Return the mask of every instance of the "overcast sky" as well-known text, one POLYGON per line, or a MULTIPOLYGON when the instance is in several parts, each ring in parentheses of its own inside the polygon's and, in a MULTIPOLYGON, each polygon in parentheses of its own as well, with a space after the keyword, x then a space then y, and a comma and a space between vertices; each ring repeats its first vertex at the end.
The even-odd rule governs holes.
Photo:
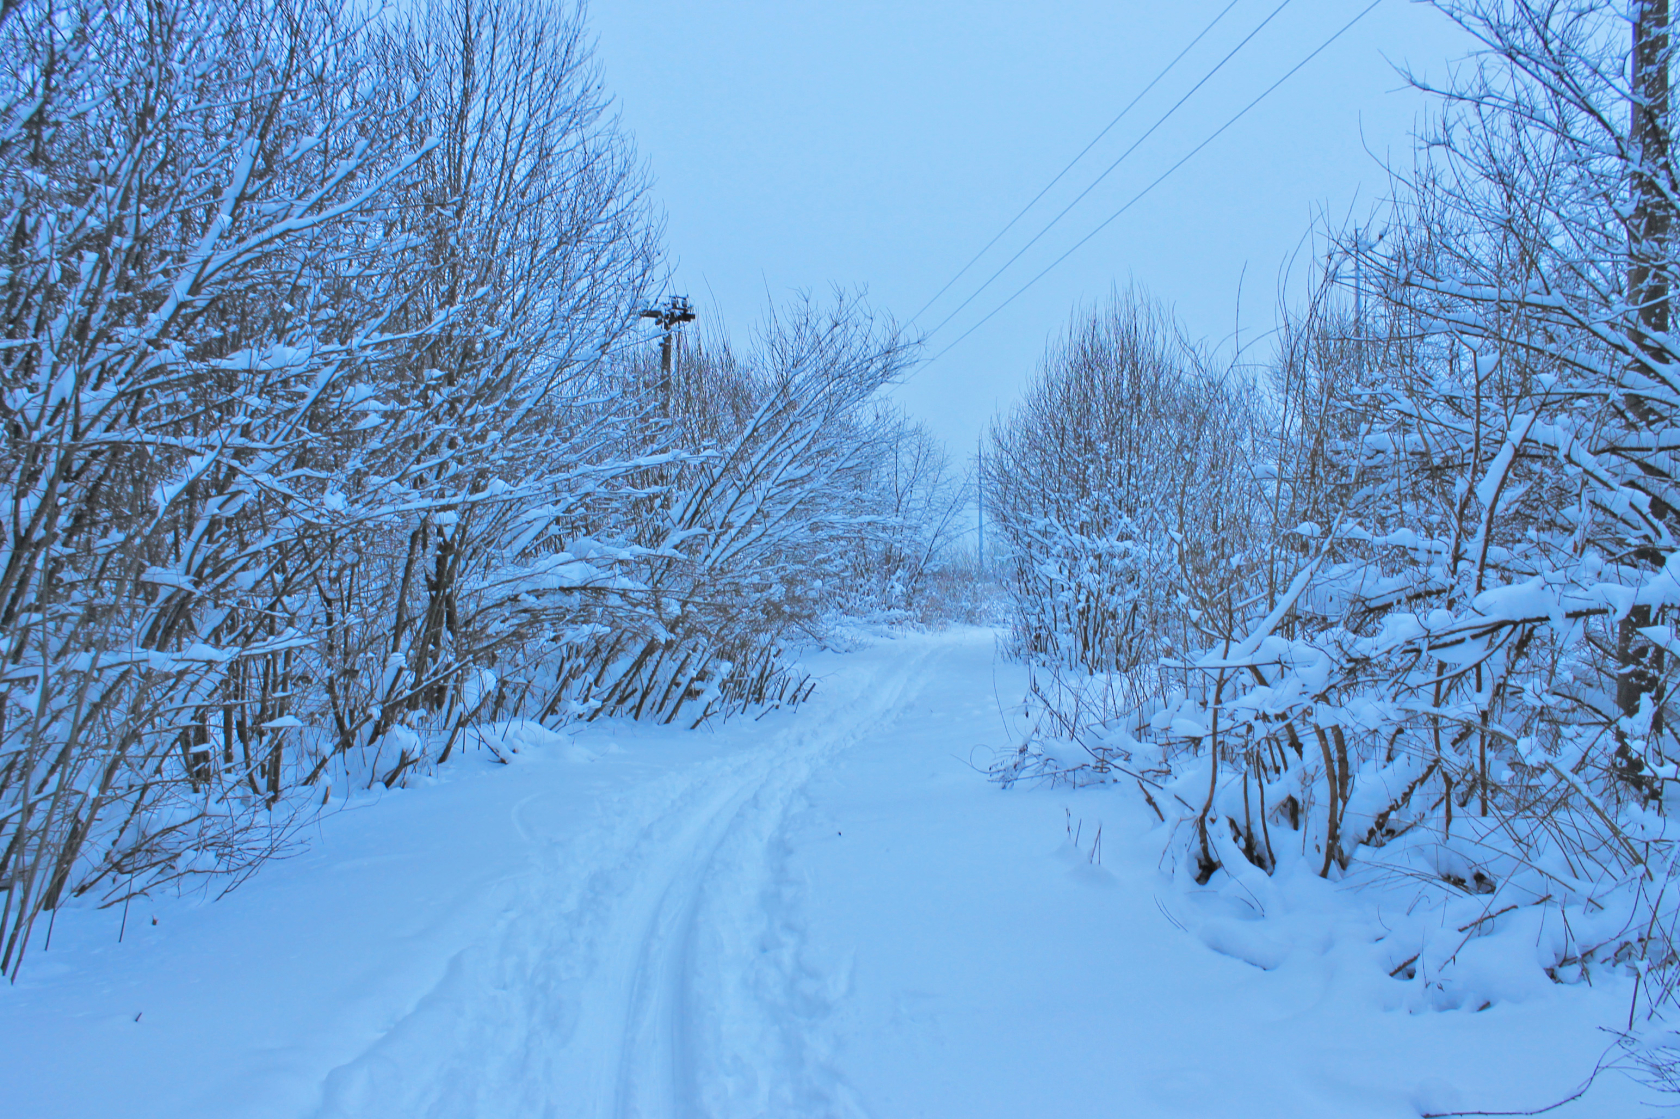
MULTIPOLYGON (((874 306, 908 320, 1218 14, 1230 0, 966 0, 594 0, 591 17, 606 82, 654 175, 678 291, 738 339, 795 290, 866 286, 874 306)), ((1239 317, 1246 342, 1274 323, 1280 269, 1319 215, 1364 215, 1385 191, 1384 157, 1405 163, 1425 100, 1405 88, 1397 64, 1439 77, 1469 45, 1439 13, 1407 0, 1385 0, 1181 168, 1003 310, 897 391, 903 401, 963 454, 995 410, 1006 410, 1074 309, 1134 281, 1173 306, 1193 335, 1228 346, 1239 317)), ((1272 20, 1036 245, 929 339, 936 354, 1109 216, 1366 7, 1369 0, 1284 0, 1238 0, 1205 37, 995 248, 915 322, 931 330, 1270 15, 1272 20)))

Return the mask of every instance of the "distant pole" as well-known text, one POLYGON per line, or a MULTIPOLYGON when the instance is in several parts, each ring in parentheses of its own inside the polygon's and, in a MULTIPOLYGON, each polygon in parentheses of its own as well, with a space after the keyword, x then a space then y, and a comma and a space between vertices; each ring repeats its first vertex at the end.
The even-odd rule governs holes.
MULTIPOLYGON (((1662 180, 1662 171, 1670 165, 1672 137, 1670 130, 1671 89, 1668 69, 1671 57, 1669 0, 1638 0, 1631 47, 1632 74, 1630 115, 1637 162, 1631 178, 1635 205, 1629 228, 1627 290, 1634 312, 1631 340, 1637 348, 1634 366, 1670 361, 1670 345, 1665 340, 1671 325, 1671 266, 1676 207, 1662 180)), ((1616 704, 1625 716, 1635 716, 1644 696, 1655 691, 1660 681, 1661 651, 1642 636, 1652 624, 1652 606, 1641 604, 1633 606, 1620 622, 1616 652, 1616 704)), ((1649 426, 1650 405, 1631 392, 1626 399, 1633 416, 1649 426)), ((1618 723, 1615 731, 1618 759, 1632 757, 1633 743, 1618 723)))
POLYGON ((1361 238, 1362 234, 1360 228, 1356 227, 1355 232, 1355 328, 1358 335, 1362 338, 1363 310, 1362 243, 1361 238))
POLYGON ((978 541, 977 552, 979 571, 984 576, 984 496, 983 451, 982 437, 977 435, 977 537, 978 541))
POLYGON ((1355 259, 1355 362, 1358 373, 1362 376, 1364 371, 1363 322, 1363 253, 1362 230, 1356 226, 1354 247, 1355 259))
POLYGON ((660 399, 662 414, 669 418, 671 413, 672 379, 674 360, 674 332, 681 323, 694 321, 696 317, 686 296, 670 296, 665 306, 648 308, 640 313, 640 317, 654 319, 662 329, 660 399))
POLYGON ((1359 360, 1364 366, 1364 346, 1359 345, 1364 339, 1364 243, 1362 231, 1357 225, 1354 229, 1354 338, 1360 339, 1356 343, 1359 360))

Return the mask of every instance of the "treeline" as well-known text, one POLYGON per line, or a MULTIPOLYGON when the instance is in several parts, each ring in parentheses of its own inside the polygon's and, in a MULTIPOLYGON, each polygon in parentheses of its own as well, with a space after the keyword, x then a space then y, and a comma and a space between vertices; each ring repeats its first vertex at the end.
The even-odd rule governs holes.
POLYGON ((4 454, 0 468, 0 970, 16 973, 38 917, 77 896, 106 905, 188 875, 237 881, 290 839, 293 822, 346 787, 391 784, 447 758, 473 723, 518 717, 551 722, 618 714, 690 725, 755 703, 796 702, 810 686, 787 669, 786 645, 816 635, 835 610, 914 613, 945 548, 964 488, 924 433, 876 399, 909 359, 905 337, 852 296, 794 302, 738 357, 719 339, 666 374, 649 354, 640 314, 660 293, 660 230, 641 163, 611 116, 577 11, 540 0, 428 0, 376 12, 315 0, 271 4, 24 0, 0 6, 0 198, 4 454))
MULTIPOLYGON (((1680 348, 1673 333, 1677 182, 1669 85, 1674 57, 1666 2, 1561 6, 1517 0, 1441 0, 1483 47, 1444 89, 1413 166, 1395 170, 1391 206, 1365 231, 1331 237, 1325 270, 1306 307, 1288 315, 1265 367, 1217 367, 1142 296, 1126 296, 1075 322, 1020 411, 994 429, 985 465, 989 511, 1011 551, 1015 650, 1038 665, 1039 736, 1000 764, 997 775, 1134 784, 1174 832, 1180 867, 1199 882, 1301 870, 1336 879, 1360 866, 1419 882, 1429 920, 1397 917, 1395 975, 1425 974, 1447 992, 1466 936, 1490 934, 1494 914, 1559 931, 1539 939, 1540 965, 1561 982, 1615 967, 1638 977, 1641 1015, 1673 1005, 1679 901, 1670 817, 1680 773, 1674 702, 1680 605, 1680 348), (1467 930, 1437 919, 1456 898, 1474 910, 1467 930)), ((1671 1085, 1675 1054, 1658 1046, 1634 1056, 1671 1085)))

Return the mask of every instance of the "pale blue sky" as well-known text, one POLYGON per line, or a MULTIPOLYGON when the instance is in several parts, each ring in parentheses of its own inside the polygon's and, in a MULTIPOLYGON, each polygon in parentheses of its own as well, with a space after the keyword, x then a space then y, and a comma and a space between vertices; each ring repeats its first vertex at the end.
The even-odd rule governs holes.
MULTIPOLYGON (((606 82, 655 177, 678 290, 738 337, 795 289, 867 285, 873 304, 908 319, 1230 1, 1044 0, 1040 3, 762 0, 596 0, 591 15, 606 82)), ((1173 305, 1195 336, 1228 340, 1237 319, 1239 277, 1244 338, 1258 336, 1274 322, 1279 270, 1320 212, 1364 214, 1387 188, 1379 156, 1405 163, 1424 100, 1404 87, 1391 62, 1439 75, 1469 44, 1438 12, 1407 0, 1387 0, 1165 182, 990 321, 897 391, 960 454, 996 409, 1006 409, 1073 308, 1133 279, 1173 305)), ((931 339, 933 354, 1036 274, 1358 13, 1370 0, 1290 0, 1252 40, 1035 247, 931 339)), ((932 328, 1276 8, 1280 0, 1239 0, 1217 26, 999 245, 917 322, 932 328)))

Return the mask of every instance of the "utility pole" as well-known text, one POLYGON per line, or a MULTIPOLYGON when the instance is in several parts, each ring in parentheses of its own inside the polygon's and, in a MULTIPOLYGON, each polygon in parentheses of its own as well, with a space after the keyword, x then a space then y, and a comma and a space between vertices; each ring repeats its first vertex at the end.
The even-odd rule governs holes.
POLYGON ((1355 288, 1355 329, 1359 337, 1363 337, 1363 310, 1362 231, 1356 225, 1354 242, 1355 288))
POLYGON ((1674 219, 1673 203, 1664 191, 1662 179, 1669 160, 1671 139, 1667 131, 1670 102, 1670 37, 1668 0, 1640 0, 1634 25, 1631 84, 1632 145, 1639 161, 1633 176, 1634 210, 1630 228, 1628 298, 1637 311, 1640 350, 1656 358, 1656 339, 1668 331, 1671 319, 1669 278, 1667 274, 1669 241, 1674 219))
POLYGON ((682 323, 694 321, 696 317, 686 296, 669 296, 665 305, 661 307, 651 307, 642 311, 640 317, 654 319, 662 329, 660 398, 662 413, 668 418, 671 413, 672 379, 674 360, 674 338, 677 327, 682 323))
POLYGON ((1356 374, 1362 379, 1364 370, 1363 323, 1363 253, 1362 230, 1356 225, 1354 238, 1355 306, 1354 341, 1356 374))
MULTIPOLYGON (((1635 367, 1672 362, 1666 337, 1671 323, 1670 269, 1674 205, 1663 184, 1670 162, 1670 26, 1668 0, 1636 0, 1631 51, 1630 114, 1631 145, 1638 161, 1629 179, 1634 206, 1628 229, 1627 299, 1635 314, 1632 333, 1637 352, 1635 367)), ((1662 670, 1662 652, 1641 633, 1653 623, 1650 605, 1634 605, 1618 626, 1616 703, 1623 716, 1637 715, 1643 697, 1655 690, 1662 670)), ((1633 757, 1633 747, 1625 731, 1616 726, 1616 768, 1637 777, 1643 766, 1633 757)), ((1631 392, 1626 399, 1629 414, 1652 426, 1661 420, 1650 402, 1631 392)), ((1661 724, 1653 721, 1653 738, 1661 724)))
POLYGON ((1360 324, 1364 323, 1364 245, 1359 238, 1359 227, 1354 224, 1354 329, 1363 335, 1365 333, 1360 324))
POLYGON ((977 467, 976 471, 977 525, 977 553, 979 573, 983 579, 985 574, 984 498, 983 450, 982 437, 977 434, 977 467))

